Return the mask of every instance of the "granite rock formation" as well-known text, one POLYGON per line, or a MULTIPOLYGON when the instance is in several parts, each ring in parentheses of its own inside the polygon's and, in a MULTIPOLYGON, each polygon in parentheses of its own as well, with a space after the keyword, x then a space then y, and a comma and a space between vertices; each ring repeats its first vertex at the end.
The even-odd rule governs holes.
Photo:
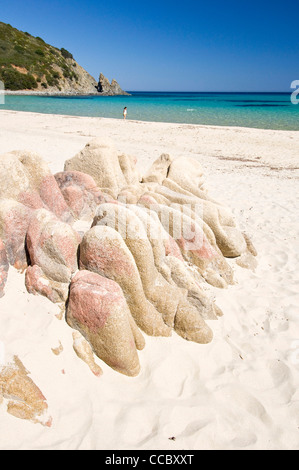
MULTIPOLYGON (((161 155, 142 178, 137 171, 135 157, 119 155, 111 141, 94 139, 84 149, 65 163, 65 170, 53 176, 39 156, 26 152, 13 152, 0 158, 0 296, 4 294, 9 264, 20 270, 26 269, 25 283, 29 293, 46 296, 51 302, 62 304, 66 310, 66 321, 72 329, 74 350, 96 376, 102 376, 101 367, 95 362, 94 355, 118 372, 130 376, 138 375, 140 368, 138 353, 146 346, 143 334, 154 336, 171 336, 173 331, 186 340, 202 344, 210 343, 213 337, 211 320, 216 320, 224 314, 215 303, 208 287, 227 288, 233 283, 233 262, 247 268, 255 268, 257 253, 248 236, 239 230, 230 210, 220 202, 211 198, 205 187, 203 171, 198 161, 181 157, 174 160, 168 155, 161 155), (84 221, 86 229, 79 235, 76 229, 76 221, 84 221)), ((2 391, 10 384, 11 374, 16 374, 23 394, 21 400, 26 399, 28 389, 36 398, 32 409, 20 403, 10 405, 10 411, 17 416, 36 420, 35 410, 45 410, 45 403, 26 375, 20 363, 0 376, 2 391)))

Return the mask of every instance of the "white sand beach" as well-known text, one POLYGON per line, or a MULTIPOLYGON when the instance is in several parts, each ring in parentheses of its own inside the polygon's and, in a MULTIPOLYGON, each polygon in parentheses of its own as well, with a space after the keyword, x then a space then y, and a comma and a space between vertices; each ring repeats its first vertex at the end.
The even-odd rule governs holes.
POLYGON ((110 137, 118 150, 136 157, 139 169, 143 174, 160 154, 167 153, 173 157, 184 156, 196 158, 202 165, 210 194, 231 208, 240 228, 249 234, 258 252, 258 266, 255 272, 241 268, 231 261, 235 274, 235 284, 227 289, 208 288, 225 315, 213 323, 214 338, 211 344, 201 345, 185 341, 175 333, 169 338, 146 337, 146 348, 139 353, 141 372, 138 377, 130 378, 117 373, 98 359, 104 374, 97 378, 73 351, 72 330, 59 316, 60 309, 45 298, 27 294, 23 275, 11 267, 4 297, 0 299, 0 361, 12 355, 18 356, 47 400, 52 426, 46 427, 16 418, 7 413, 5 403, 0 404, 0 449, 81 449, 167 449, 172 450, 299 449, 299 206, 299 132, 128 121, 99 118, 48 115, 0 110, 0 154, 14 150, 28 150, 41 154, 53 173, 63 170, 65 160, 72 157, 95 137, 110 137), (64 350, 58 356, 52 353, 61 344, 64 350))

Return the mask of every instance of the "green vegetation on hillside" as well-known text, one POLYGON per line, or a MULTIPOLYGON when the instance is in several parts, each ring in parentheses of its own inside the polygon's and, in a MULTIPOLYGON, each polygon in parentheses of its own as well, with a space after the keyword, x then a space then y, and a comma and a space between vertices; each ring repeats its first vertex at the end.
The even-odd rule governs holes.
POLYGON ((20 31, 7 24, 0 22, 0 78, 4 83, 6 89, 13 90, 22 90, 26 89, 31 90, 38 88, 39 83, 43 88, 54 87, 60 88, 59 84, 62 77, 78 82, 78 76, 75 71, 76 64, 71 53, 64 49, 58 49, 45 43, 43 39, 39 37, 33 37, 29 33, 20 31))

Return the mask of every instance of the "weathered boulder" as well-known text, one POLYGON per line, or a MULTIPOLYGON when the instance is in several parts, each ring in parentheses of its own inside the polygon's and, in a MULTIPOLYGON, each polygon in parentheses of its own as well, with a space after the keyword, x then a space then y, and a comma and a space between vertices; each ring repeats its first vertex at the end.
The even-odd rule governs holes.
POLYGON ((97 274, 86 271, 80 271, 73 279, 70 288, 70 294, 67 312, 67 320, 69 325, 73 328, 81 332, 91 345, 96 355, 115 370, 129 376, 137 376, 140 370, 140 366, 133 332, 131 328, 129 317, 131 315, 122 291, 118 284, 108 279, 97 274))
POLYGON ((171 276, 177 286, 188 291, 188 301, 195 306, 198 311, 204 320, 213 320, 217 319, 217 316, 221 316, 221 311, 211 299, 207 295, 205 291, 203 290, 202 285, 196 277, 194 270, 191 270, 187 263, 173 256, 167 256, 165 262, 169 267, 171 272, 171 276))
POLYGON ((46 208, 53 212, 55 215, 65 221, 71 221, 72 219, 70 211, 59 189, 57 184, 46 163, 36 154, 25 151, 15 151, 1 156, 0 163, 0 198, 12 199, 21 203, 33 209, 46 208))
POLYGON ((125 178, 127 185, 138 185, 140 181, 141 178, 136 166, 137 161, 135 157, 130 156, 128 155, 122 154, 118 156, 118 157, 121 169, 125 178))
POLYGON ((174 207, 156 204, 158 205, 152 206, 152 210, 157 213, 161 222, 165 229, 176 242, 185 260, 195 265, 203 277, 211 284, 217 287, 226 287, 228 283, 232 283, 232 272, 230 267, 225 260, 221 252, 216 249, 211 245, 204 232, 202 225, 180 211, 180 208, 176 206, 174 207))
POLYGON ((125 187, 119 192, 117 200, 122 203, 125 204, 137 204, 137 203, 139 199, 143 195, 145 190, 146 190, 146 186, 144 184, 138 183, 139 184, 132 185, 128 185, 125 187))
POLYGON ((62 220, 68 222, 72 221, 72 217, 69 208, 65 202, 57 183, 48 166, 39 155, 29 152, 19 151, 17 152, 12 152, 16 155, 23 166, 28 176, 30 183, 30 188, 37 191, 46 208, 62 220))
MULTIPOLYGON (((235 221, 231 212, 228 208, 210 200, 205 200, 193 195, 190 196, 178 193, 164 186, 164 182, 162 186, 157 187, 156 191, 168 200, 168 205, 175 204, 179 206, 178 209, 188 214, 196 222, 201 221, 204 231, 207 225, 210 229, 209 234, 214 240, 224 257, 236 257, 247 251, 247 245, 243 234, 237 229, 235 221)), ((211 242, 211 238, 208 240, 211 242)))
MULTIPOLYGON (((152 209, 152 205, 157 206, 156 202, 150 198, 150 204, 145 206, 141 203, 137 205, 130 205, 129 208, 138 215, 139 219, 143 222, 144 227, 147 231, 147 235, 151 243, 155 260, 155 263, 158 270, 162 269, 162 274, 165 275, 165 265, 162 264, 165 262, 165 256, 172 255, 183 261, 183 257, 179 247, 175 240, 170 236, 169 232, 165 230, 156 212, 152 209)), ((147 195, 146 197, 140 199, 141 202, 147 199, 147 195)))
POLYGON ((114 201, 109 195, 108 195, 100 191, 93 178, 88 174, 76 171, 66 171, 55 174, 55 179, 68 206, 71 210, 75 218, 82 220, 89 220, 93 218, 97 208, 101 203, 114 201))
POLYGON ((135 213, 141 221, 149 239, 153 253, 154 262, 157 270, 167 281, 171 283, 171 274, 170 270, 165 262, 166 256, 165 244, 170 239, 169 234, 165 230, 160 221, 156 213, 145 208, 135 205, 130 205, 129 209, 135 213))
POLYGON ((168 177, 175 182, 184 189, 193 192, 201 189, 204 183, 204 179, 202 166, 198 161, 192 158, 184 157, 180 157, 174 160, 173 160, 168 170, 168 177))
POLYGON ((196 196, 197 197, 204 200, 207 200, 220 204, 219 201, 214 200, 208 193, 204 188, 203 185, 200 189, 192 185, 192 187, 193 188, 188 188, 191 190, 184 189, 176 182, 169 178, 169 176, 163 180, 162 185, 163 186, 181 195, 192 197, 196 196))
POLYGON ((0 162, 0 198, 8 198, 17 200, 21 192, 26 192, 30 185, 28 175, 27 175, 23 166, 17 157, 17 156, 12 153, 8 153, 1 155, 0 162))
POLYGON ((175 257, 180 260, 183 261, 184 258, 183 257, 180 249, 178 244, 177 243, 173 238, 174 237, 169 236, 168 240, 165 240, 164 244, 165 248, 165 252, 166 256, 171 256, 175 257))
POLYGON ((9 264, 6 252, 5 247, 1 239, 0 240, 0 299, 4 294, 4 290, 8 276, 9 264))
POLYGON ((27 291, 31 294, 36 295, 38 294, 44 296, 54 303, 66 302, 68 295, 69 283, 63 283, 52 280, 47 278, 43 271, 38 265, 34 265, 27 268, 25 276, 25 284, 27 291))
MULTIPOLYGON (((132 211, 124 206, 108 204, 102 204, 98 209, 94 222, 94 224, 109 226, 114 227, 122 237, 128 248, 133 256, 139 272, 145 295, 148 300, 156 309, 161 315, 166 325, 176 330, 176 325, 180 325, 178 333, 185 338, 190 340, 207 343, 211 340, 211 331, 200 316, 194 307, 188 302, 187 295, 187 291, 169 283, 158 270, 156 266, 152 246, 148 238, 144 222, 138 217, 137 213, 132 211), (190 321, 187 320, 190 315, 190 321), (184 329, 184 335, 181 334, 184 329)), ((158 232, 152 236, 159 236, 158 232)))
POLYGON ((199 314, 198 310, 189 303, 187 299, 183 299, 179 304, 175 319, 174 329, 176 333, 186 340, 195 342, 201 344, 207 344, 211 342, 213 338, 213 333, 210 327, 206 324, 204 320, 199 314))
POLYGON ((9 263, 19 270, 23 271, 27 266, 27 256, 25 246, 26 235, 31 218, 34 212, 29 208, 20 203, 10 199, 0 199, 0 237, 5 244, 6 251, 9 263))
POLYGON ((132 315, 139 327, 146 333, 152 336, 171 336, 171 329, 165 325, 161 315, 147 299, 144 292, 139 272, 134 259, 130 251, 127 247, 122 237, 117 231, 112 228, 104 226, 95 226, 84 235, 80 248, 80 268, 95 272, 112 280, 119 284, 123 291, 132 315))
POLYGON ((153 182, 161 184, 165 178, 167 178, 170 166, 173 160, 170 156, 169 154, 162 154, 152 165, 145 175, 143 176, 142 181, 144 183, 149 183, 153 182))
POLYGON ((71 223, 73 221, 73 217, 68 206, 67 205, 53 175, 49 175, 44 178, 41 184, 39 191, 40 196, 46 207, 50 211, 54 214, 61 220, 65 222, 71 223))
MULTIPOLYGON (((188 291, 188 301, 194 304, 204 319, 215 319, 214 309, 209 300, 196 279, 196 271, 187 268, 187 263, 185 263, 179 247, 175 241, 164 228, 159 219, 158 214, 149 209, 138 206, 130 206, 130 210, 134 211, 142 222, 145 228, 152 247, 156 266, 158 270, 165 278, 168 282, 188 291)), ((202 277, 198 275, 201 279, 203 281, 202 277)))
POLYGON ((78 234, 70 225, 59 220, 51 213, 44 209, 40 209, 34 213, 29 225, 27 235, 27 247, 30 258, 31 265, 38 265, 42 270, 46 277, 54 281, 62 283, 69 283, 72 275, 78 268, 77 259, 78 247, 81 240, 78 234))
POLYGON ((24 419, 50 427, 52 420, 45 417, 45 413, 48 411, 48 406, 45 398, 40 390, 28 375, 29 373, 19 359, 15 356, 12 363, 5 366, 0 367, 0 397, 8 399, 7 412, 20 419, 24 419))
POLYGON ((148 300, 157 310, 162 316, 164 321, 168 326, 173 327, 174 323, 174 319, 182 294, 180 290, 170 285, 157 269, 155 262, 152 246, 147 236, 147 233, 143 223, 136 213, 121 205, 103 204, 98 209, 94 220, 93 225, 102 225, 114 228, 119 233, 133 256, 135 262, 139 273, 145 295, 148 300))
POLYGON ((100 189, 105 192, 105 190, 116 198, 120 190, 126 185, 126 181, 120 166, 117 152, 113 144, 110 140, 95 139, 87 144, 83 150, 79 152, 76 156, 65 162, 64 171, 78 171, 92 176, 100 189))
MULTIPOLYGON (((186 288, 191 282, 191 278, 194 277, 197 271, 193 271, 193 276, 189 273, 187 275, 183 256, 179 245, 169 233, 170 226, 166 223, 167 230, 163 226, 156 212, 149 208, 156 206, 157 211, 159 212, 159 205, 153 204, 153 200, 150 200, 151 204, 147 207, 141 206, 130 206, 130 210, 134 211, 142 221, 147 231, 147 235, 151 243, 157 269, 165 278, 168 282, 175 281, 175 284, 182 288, 186 288), (179 282, 180 276, 175 274, 179 271, 179 266, 181 270, 181 276, 188 278, 188 282, 185 283, 179 282), (174 260, 171 264, 170 260, 174 260)), ((174 217, 170 212, 166 211, 166 222, 168 217, 174 217)), ((200 303, 200 309, 202 313, 202 305, 207 305, 204 301, 200 303)), ((205 313, 201 315, 205 318, 209 318, 209 313, 205 313)), ((225 261, 223 260, 227 272, 228 268, 225 261)), ((204 295, 203 291, 200 291, 199 296, 204 295)), ((193 303, 193 296, 189 293, 188 297, 191 297, 193 303)), ((188 252, 187 254, 187 260, 189 261, 188 252)), ((179 224, 181 225, 181 218, 179 224)))
POLYGON ((165 205, 169 205, 169 201, 166 197, 151 190, 152 191, 147 191, 140 196, 139 197, 137 204, 141 206, 146 208, 151 209, 151 206, 159 204, 165 205))

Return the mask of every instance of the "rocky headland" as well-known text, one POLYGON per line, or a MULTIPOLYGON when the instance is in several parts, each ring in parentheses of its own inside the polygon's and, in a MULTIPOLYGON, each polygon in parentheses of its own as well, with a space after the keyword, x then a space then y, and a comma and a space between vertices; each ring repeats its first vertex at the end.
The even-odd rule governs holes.
POLYGON ((0 79, 3 83, 7 94, 52 95, 82 95, 97 94, 105 96, 120 95, 126 95, 114 78, 111 83, 102 73, 98 82, 76 61, 71 53, 63 48, 59 49, 46 43, 42 38, 33 36, 27 32, 22 32, 8 24, 0 22, 0 79))

